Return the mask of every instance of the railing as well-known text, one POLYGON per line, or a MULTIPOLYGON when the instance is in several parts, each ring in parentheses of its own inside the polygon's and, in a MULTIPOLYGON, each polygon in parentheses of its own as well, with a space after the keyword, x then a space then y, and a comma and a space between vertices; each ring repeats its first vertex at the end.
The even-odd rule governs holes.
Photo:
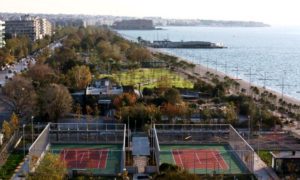
MULTIPOLYGON (((231 156, 236 156, 237 159, 240 159, 247 168, 252 174, 254 166, 254 150, 241 136, 230 124, 155 124, 154 127, 156 154, 162 157, 162 151, 159 149, 159 145, 166 144, 164 145, 187 144, 193 145, 210 144, 220 144, 229 145, 230 149, 229 149, 231 156)), ((160 162, 159 157, 155 161, 160 162)))
POLYGON ((151 138, 154 138, 154 142, 153 140, 154 143, 155 157, 157 169, 157 172, 159 172, 160 160, 160 148, 158 139, 157 135, 156 130, 154 127, 152 130, 153 135, 152 135, 153 137, 151 138))
POLYGON ((28 151, 30 167, 30 170, 34 170, 35 167, 39 162, 40 161, 47 150, 50 144, 49 140, 50 122, 40 134, 34 142, 30 147, 28 151))
POLYGON ((242 137, 230 124, 229 141, 229 143, 232 149, 236 151, 236 155, 242 160, 247 167, 251 173, 253 173, 254 167, 254 155, 255 151, 253 149, 242 137), (239 150, 244 150, 244 152, 242 151, 239 150))
POLYGON ((123 141, 122 151, 121 160, 121 167, 120 169, 122 173, 123 170, 126 166, 126 123, 124 126, 123 141))
POLYGON ((15 131, 11 138, 4 144, 2 146, 0 154, 0 166, 1 166, 5 163, 10 152, 14 147, 20 137, 19 132, 17 131, 15 131))

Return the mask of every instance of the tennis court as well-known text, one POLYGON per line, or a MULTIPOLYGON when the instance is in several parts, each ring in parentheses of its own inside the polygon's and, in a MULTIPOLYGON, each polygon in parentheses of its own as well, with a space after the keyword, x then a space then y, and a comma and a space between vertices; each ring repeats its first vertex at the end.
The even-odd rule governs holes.
POLYGON ((199 174, 216 173, 233 174, 237 174, 248 173, 247 169, 244 165, 237 157, 229 146, 221 144, 216 145, 207 145, 160 145, 160 163, 168 163, 175 164, 183 168, 188 170, 193 173, 199 174))
POLYGON ((69 170, 88 170, 95 174, 115 174, 116 172, 120 172, 121 155, 122 151, 122 145, 109 144, 97 145, 86 145, 64 144, 57 145, 51 145, 51 150, 52 152, 60 155, 61 160, 65 161, 69 170))

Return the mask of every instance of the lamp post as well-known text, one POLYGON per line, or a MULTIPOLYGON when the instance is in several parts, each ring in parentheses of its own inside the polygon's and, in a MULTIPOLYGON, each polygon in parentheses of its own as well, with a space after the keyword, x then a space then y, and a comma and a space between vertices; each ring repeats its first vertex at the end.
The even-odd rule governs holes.
POLYGON ((26 154, 25 151, 25 126, 27 125, 23 124, 23 148, 24 158, 26 154))
POLYGON ((33 122, 34 116, 31 116, 31 139, 33 144, 33 138, 34 140, 33 135, 34 131, 33 126, 33 122))

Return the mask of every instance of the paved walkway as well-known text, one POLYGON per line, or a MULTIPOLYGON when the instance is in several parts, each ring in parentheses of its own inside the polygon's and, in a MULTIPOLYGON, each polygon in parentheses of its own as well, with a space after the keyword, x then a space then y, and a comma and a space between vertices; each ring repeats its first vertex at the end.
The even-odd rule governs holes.
POLYGON ((132 137, 132 155, 137 156, 150 156, 150 143, 148 137, 132 137))
POLYGON ((145 171, 145 167, 147 166, 148 162, 148 157, 144 156, 134 156, 133 158, 134 164, 133 162, 133 166, 136 166, 138 169, 138 173, 144 173, 145 171))
POLYGON ((280 179, 273 170, 264 163, 256 153, 254 155, 254 173, 258 180, 280 180, 280 179))

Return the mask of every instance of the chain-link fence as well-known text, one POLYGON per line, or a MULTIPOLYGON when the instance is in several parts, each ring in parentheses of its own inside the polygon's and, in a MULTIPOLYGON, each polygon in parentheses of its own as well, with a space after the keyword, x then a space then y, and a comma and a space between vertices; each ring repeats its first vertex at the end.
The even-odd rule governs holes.
POLYGON ((182 149, 190 149, 190 155, 188 155, 187 151, 183 151, 183 156, 179 156, 187 162, 189 169, 194 169, 195 172, 199 174, 204 174, 208 172, 213 172, 220 173, 229 172, 233 173, 237 172, 242 173, 246 173, 253 172, 254 162, 254 152, 251 147, 230 124, 156 124, 154 127, 154 133, 157 163, 158 167, 163 162, 173 162, 180 166, 180 162, 175 160, 176 152, 174 154, 173 150, 178 148, 180 153, 182 149), (225 164, 230 167, 223 169, 218 164, 219 158, 224 159, 225 164), (212 156, 212 161, 209 160, 209 156, 212 156), (199 148, 204 150, 198 152, 199 148), (200 156, 205 159, 199 159, 200 156), (202 162, 203 166, 199 166, 202 162), (239 168, 243 166, 246 168, 239 168), (213 165, 209 164, 213 162, 213 165))
POLYGON ((84 169, 89 170, 93 173, 111 174, 112 175, 121 172, 125 165, 125 149, 126 129, 126 125, 122 124, 111 124, 89 123, 49 123, 34 142, 29 149, 28 157, 28 161, 24 161, 32 172, 40 160, 46 152, 50 152, 59 154, 61 159, 67 162, 69 169, 84 169))

